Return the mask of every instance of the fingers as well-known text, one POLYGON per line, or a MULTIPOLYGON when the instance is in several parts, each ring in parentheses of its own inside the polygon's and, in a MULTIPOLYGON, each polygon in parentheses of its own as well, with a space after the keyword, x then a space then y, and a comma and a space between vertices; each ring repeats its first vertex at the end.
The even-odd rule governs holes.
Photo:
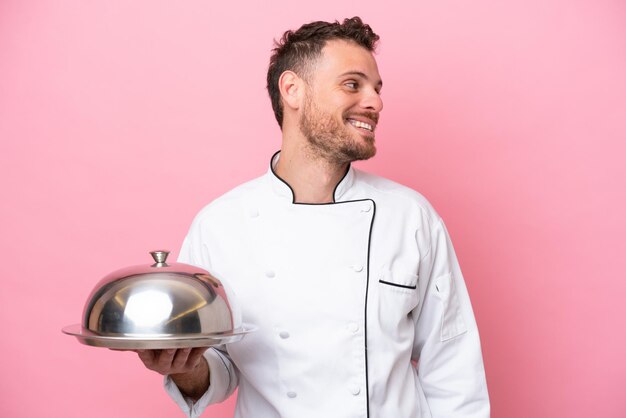
POLYGON ((193 368, 195 368, 198 364, 203 355, 208 349, 208 347, 198 347, 192 349, 188 357, 187 363, 193 368))
POLYGON ((176 370, 175 373, 180 373, 180 370, 185 370, 187 363, 188 358, 192 348, 185 348, 177 350, 171 362, 172 369, 176 370))
POLYGON ((156 367, 156 371, 162 374, 166 374, 166 371, 170 370, 172 367, 173 360, 177 352, 177 349, 165 349, 160 351, 160 355, 155 357, 156 367))
POLYGON ((203 354, 208 349, 205 347, 197 348, 166 349, 162 350, 135 350, 146 368, 157 372, 163 375, 178 374, 190 372, 194 370, 198 365, 203 354))
POLYGON ((148 369, 155 370, 155 356, 157 356, 160 350, 137 350, 136 352, 141 360, 148 369))

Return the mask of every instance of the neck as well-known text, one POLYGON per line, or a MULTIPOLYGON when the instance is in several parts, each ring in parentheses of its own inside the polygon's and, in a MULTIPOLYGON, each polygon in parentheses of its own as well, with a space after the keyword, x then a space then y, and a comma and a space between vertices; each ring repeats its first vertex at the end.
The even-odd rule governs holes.
POLYGON ((334 202, 334 190, 345 174, 348 167, 348 163, 342 164, 331 163, 319 156, 314 155, 311 150, 301 149, 297 146, 283 142, 280 157, 275 169, 277 175, 289 184, 294 194, 294 201, 298 203, 329 203, 334 202))

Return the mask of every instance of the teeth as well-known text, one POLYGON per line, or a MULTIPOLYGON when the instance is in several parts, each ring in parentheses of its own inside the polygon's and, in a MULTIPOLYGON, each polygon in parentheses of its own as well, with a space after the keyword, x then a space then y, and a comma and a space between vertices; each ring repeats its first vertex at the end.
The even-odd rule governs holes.
POLYGON ((366 129, 370 131, 374 131, 373 130, 372 126, 364 122, 359 121, 350 119, 349 121, 353 126, 366 129))

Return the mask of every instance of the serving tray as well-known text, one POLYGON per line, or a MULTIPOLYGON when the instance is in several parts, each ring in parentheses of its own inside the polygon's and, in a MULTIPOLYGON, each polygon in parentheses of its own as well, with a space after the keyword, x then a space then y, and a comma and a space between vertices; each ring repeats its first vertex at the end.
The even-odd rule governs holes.
POLYGON ((62 329, 63 333, 76 337, 80 343, 91 346, 108 348, 113 349, 163 349, 205 347, 209 347, 236 342, 255 329, 254 327, 245 325, 239 329, 229 333, 209 334, 176 336, 174 335, 167 335, 151 337, 127 335, 119 336, 112 336, 100 335, 83 328, 81 324, 73 324, 62 329))

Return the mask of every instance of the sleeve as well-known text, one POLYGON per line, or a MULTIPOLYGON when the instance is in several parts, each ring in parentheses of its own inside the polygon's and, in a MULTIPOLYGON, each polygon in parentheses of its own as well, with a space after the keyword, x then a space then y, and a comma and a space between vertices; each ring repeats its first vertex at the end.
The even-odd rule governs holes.
POLYGON ((228 398, 234 391, 237 385, 237 378, 234 366, 228 355, 219 349, 215 348, 211 348, 205 352, 204 356, 208 363, 210 371, 210 380, 208 390, 194 403, 191 399, 184 396, 169 376, 165 376, 164 381, 164 386, 167 393, 189 418, 198 418, 208 406, 212 404, 221 402, 228 398))
POLYGON ((420 262, 419 276, 420 284, 425 290, 422 296, 421 313, 414 318, 416 330, 412 356, 417 362, 418 378, 433 418, 453 417, 458 418, 488 418, 490 414, 490 406, 478 331, 465 283, 448 233, 442 221, 438 219, 427 233, 429 237, 422 238, 430 244, 429 250, 420 262))
MULTIPOLYGON (((227 352, 225 346, 219 346, 207 350, 204 355, 209 367, 210 373, 209 388, 196 402, 184 396, 169 376, 164 377, 164 388, 169 395, 189 418, 198 418, 209 405, 221 402, 228 398, 235 390, 238 384, 238 371, 227 352)), ((190 264, 210 271, 211 267, 209 253, 204 238, 204 229, 198 216, 194 221, 186 238, 183 243, 178 260, 180 262, 190 264)))

